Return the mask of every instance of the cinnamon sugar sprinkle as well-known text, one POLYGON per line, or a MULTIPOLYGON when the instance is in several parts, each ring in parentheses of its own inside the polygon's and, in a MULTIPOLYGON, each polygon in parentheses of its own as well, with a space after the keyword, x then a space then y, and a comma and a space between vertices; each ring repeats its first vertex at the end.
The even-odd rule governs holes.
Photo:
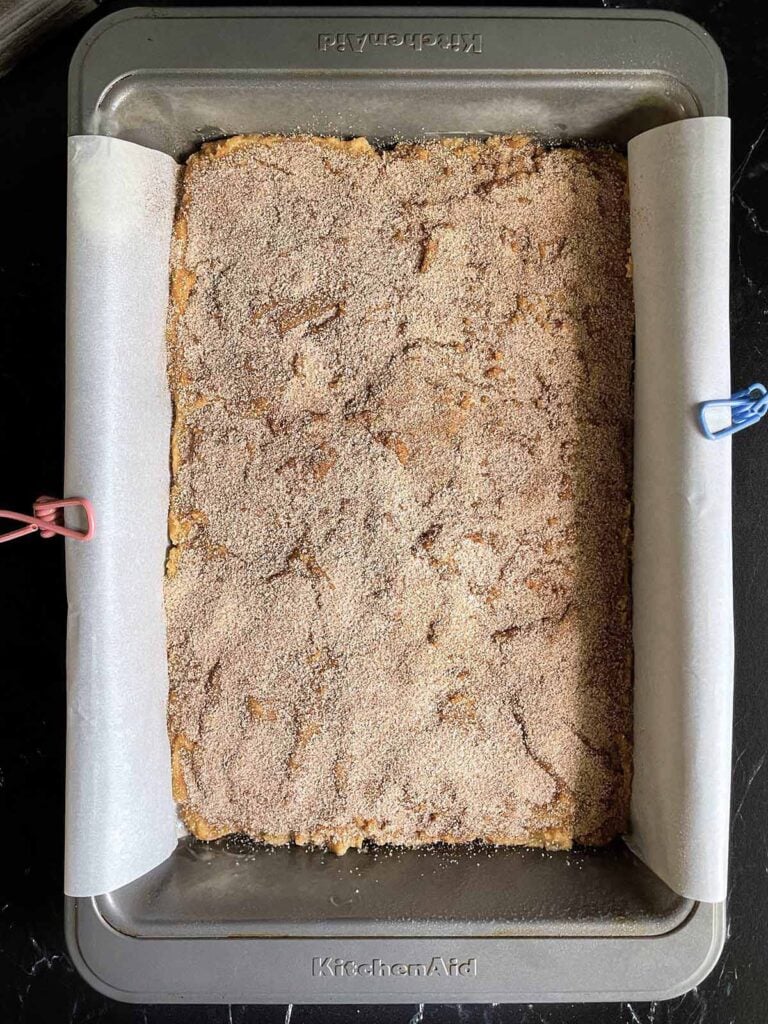
POLYGON ((172 257, 170 377, 175 406, 170 550, 166 587, 175 793, 189 828, 203 839, 241 831, 268 842, 326 843, 338 852, 363 841, 408 844, 481 840, 558 847, 608 841, 626 826, 631 770, 631 649, 629 595, 633 308, 627 268, 628 214, 624 160, 608 150, 549 149, 525 137, 437 142, 376 151, 366 141, 242 136, 205 147, 186 166, 172 257))

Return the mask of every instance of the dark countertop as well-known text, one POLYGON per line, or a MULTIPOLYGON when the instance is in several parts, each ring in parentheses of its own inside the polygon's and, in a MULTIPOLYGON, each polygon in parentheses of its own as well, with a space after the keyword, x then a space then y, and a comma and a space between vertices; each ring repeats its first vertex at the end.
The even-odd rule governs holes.
MULTIPOLYGON (((341 1022, 564 1024, 757 1024, 768 1019, 768 771, 763 771, 768 751, 768 702, 763 683, 768 677, 768 592, 760 588, 764 570, 768 579, 768 516, 762 511, 764 482, 768 475, 768 424, 762 424, 740 435, 734 442, 734 531, 736 650, 732 839, 728 937, 722 959, 700 988, 668 1003, 540 1006, 424 1006, 357 1007, 141 1007, 116 1004, 91 990, 72 968, 65 950, 62 926, 62 835, 65 719, 64 664, 66 613, 62 544, 31 538, 0 549, 4 708, 0 723, 0 820, 5 822, 6 865, 0 883, 0 1022, 108 1022, 119 1024, 227 1024, 341 1022)), ((5 227, 0 259, 0 306, 5 324, 0 352, 0 436, 5 440, 0 506, 26 511, 36 494, 61 492, 63 451, 64 288, 66 80, 69 57, 88 20, 42 47, 0 82, 0 133, 5 140, 0 188, 5 227)), ((768 93, 768 5, 762 0, 671 0, 602 5, 671 8, 701 22, 721 45, 729 68, 733 125, 732 350, 734 387, 768 378, 768 93)))

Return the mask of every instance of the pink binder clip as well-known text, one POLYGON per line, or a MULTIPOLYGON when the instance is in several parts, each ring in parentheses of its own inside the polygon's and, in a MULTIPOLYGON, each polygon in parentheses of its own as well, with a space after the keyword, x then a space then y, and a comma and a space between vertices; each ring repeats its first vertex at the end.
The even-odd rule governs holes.
POLYGON ((44 540, 58 535, 82 541, 88 541, 94 536, 95 528, 94 512, 91 502, 82 498, 55 499, 47 496, 42 496, 34 503, 32 516, 7 510, 0 510, 0 517, 25 524, 22 528, 10 531, 0 536, 0 544, 38 531, 44 540), (64 523, 64 508, 79 506, 84 510, 86 518, 86 530, 77 530, 66 527, 64 523))

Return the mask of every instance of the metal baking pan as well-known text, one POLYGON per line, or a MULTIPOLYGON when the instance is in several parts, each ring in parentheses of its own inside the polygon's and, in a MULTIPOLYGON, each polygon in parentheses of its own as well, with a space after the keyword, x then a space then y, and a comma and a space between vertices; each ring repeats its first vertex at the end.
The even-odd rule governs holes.
MULTIPOLYGON (((315 850, 248 848, 230 840, 205 845, 187 837, 167 861, 130 885, 95 898, 67 899, 68 945, 76 965, 95 988, 125 1001, 266 1002, 582 1001, 663 999, 697 985, 713 966, 723 948, 725 907, 679 898, 620 842, 606 849, 554 854, 520 849, 456 848, 367 852, 336 858, 315 850)), ((555 139, 599 139, 622 145, 640 131, 681 118, 727 113, 726 72, 719 50, 704 30, 681 16, 663 12, 538 9, 140 9, 109 16, 89 31, 72 59, 69 132, 117 136, 182 157, 206 139, 243 132, 305 132, 365 136, 380 142, 431 135, 529 132, 555 139)))

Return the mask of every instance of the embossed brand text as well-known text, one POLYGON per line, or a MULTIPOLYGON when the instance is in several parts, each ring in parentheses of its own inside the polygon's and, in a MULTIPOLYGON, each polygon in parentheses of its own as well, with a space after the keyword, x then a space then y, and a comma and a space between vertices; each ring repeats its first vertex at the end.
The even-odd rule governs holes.
POLYGON ((473 977, 477 975, 477 959, 472 957, 462 961, 456 958, 433 957, 429 962, 413 963, 390 963, 378 958, 362 962, 336 957, 313 957, 312 962, 312 977, 394 977, 400 976, 405 977, 425 976, 430 977, 473 977))
POLYGON ((321 33, 318 37, 318 48, 322 53, 330 51, 360 53, 371 47, 406 47, 419 52, 434 47, 462 54, 482 53, 483 37, 481 33, 424 33, 373 32, 369 33, 321 33))

